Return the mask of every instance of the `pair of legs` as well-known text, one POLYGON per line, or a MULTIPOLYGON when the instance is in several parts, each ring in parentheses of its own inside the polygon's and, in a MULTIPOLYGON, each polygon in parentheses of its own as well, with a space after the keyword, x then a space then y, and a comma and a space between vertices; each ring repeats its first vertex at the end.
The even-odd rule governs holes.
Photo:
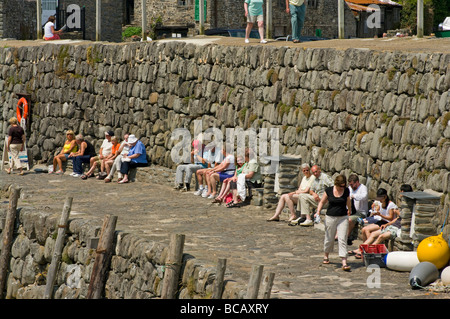
POLYGON ((177 167, 176 172, 175 182, 177 186, 176 185, 176 189, 180 189, 183 188, 183 175, 184 177, 184 184, 187 191, 191 190, 190 189, 190 183, 192 179, 193 174, 197 172, 200 168, 201 170, 202 166, 198 164, 182 164, 177 167))
MULTIPOLYGON (((391 231, 387 231, 382 233, 381 227, 377 224, 370 224, 366 226, 361 230, 362 236, 363 244, 367 245, 374 244, 378 244, 382 243, 387 239, 389 239, 391 235, 391 231)), ((361 254, 362 253, 360 249, 358 248, 359 249, 349 252, 352 254, 356 254, 356 258, 360 259, 362 257, 361 254)))
POLYGON ((21 150, 22 146, 22 144, 10 144, 10 154, 11 156, 9 164, 9 168, 7 171, 8 174, 10 174, 13 168, 16 168, 20 170, 20 175, 23 175, 23 169, 22 165, 20 161, 19 154, 21 150))
POLYGON ((205 169, 201 169, 197 170, 195 174, 196 174, 197 180, 199 184, 199 188, 198 193, 195 194, 197 195, 201 195, 202 191, 208 189, 207 180, 207 174, 212 170, 208 168, 203 168, 205 169))
POLYGON ((338 239, 338 254, 341 259, 342 265, 343 270, 347 271, 351 270, 347 264, 347 245, 348 223, 348 216, 330 216, 326 215, 324 222, 325 229, 324 252, 324 256, 323 263, 328 264, 329 262, 329 253, 333 251, 336 235, 338 239))
POLYGON ((227 178, 223 180, 221 189, 220 190, 219 195, 215 198, 213 202, 221 202, 225 200, 225 198, 228 194, 231 188, 231 184, 232 178, 227 178))
POLYGON ((81 175, 83 172, 82 164, 85 163, 90 163, 90 161, 92 157, 89 155, 82 155, 80 156, 72 157, 73 163, 73 172, 78 175, 81 175))
POLYGON ((264 39, 264 25, 263 16, 256 16, 258 17, 249 16, 248 20, 247 21, 246 32, 245 39, 247 43, 252 29, 253 28, 254 20, 257 20, 258 29, 260 37, 260 42, 262 43, 266 43, 264 39))
POLYGON ((276 209, 275 214, 267 221, 279 221, 279 217, 283 210, 286 205, 290 211, 290 215, 289 222, 295 219, 296 218, 295 209, 295 205, 297 205, 299 197, 298 194, 293 193, 289 193, 281 196, 276 209))
POLYGON ((289 9, 291 17, 292 34, 293 42, 295 43, 299 43, 300 41, 300 37, 301 33, 304 23, 306 10, 306 6, 304 2, 301 6, 296 6, 289 4, 289 9))
POLYGON ((122 155, 119 154, 115 159, 113 163, 109 168, 109 172, 108 169, 108 165, 106 168, 108 175, 105 179, 106 184, 107 183, 111 181, 116 171, 118 171, 118 176, 120 180, 122 179, 122 175, 120 172, 122 155))
POLYGON ((217 182, 222 182, 226 179, 230 177, 232 177, 232 175, 224 173, 225 172, 219 172, 217 173, 207 174, 207 182, 208 190, 206 194, 210 196, 211 198, 216 196, 217 190, 217 182))
POLYGON ((53 166, 54 172, 58 173, 63 173, 62 166, 62 162, 64 162, 67 160, 68 156, 68 154, 61 153, 55 156, 54 155, 53 162, 53 166), (55 169, 58 167, 59 167, 59 170, 55 169))
POLYGON ((121 168, 120 171, 123 175, 123 179, 117 183, 123 184, 124 183, 128 183, 129 181, 128 177, 130 169, 138 167, 142 167, 147 166, 147 163, 139 163, 131 161, 129 162, 122 162, 121 168))

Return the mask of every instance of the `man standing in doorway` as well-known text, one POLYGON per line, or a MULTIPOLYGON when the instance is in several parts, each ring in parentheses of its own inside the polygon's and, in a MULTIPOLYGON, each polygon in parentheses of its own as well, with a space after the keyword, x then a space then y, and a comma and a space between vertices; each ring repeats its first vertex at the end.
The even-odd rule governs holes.
POLYGON ((294 43, 301 43, 300 37, 302 28, 303 28, 306 10, 306 6, 303 0, 286 0, 286 12, 291 15, 292 37, 294 43))

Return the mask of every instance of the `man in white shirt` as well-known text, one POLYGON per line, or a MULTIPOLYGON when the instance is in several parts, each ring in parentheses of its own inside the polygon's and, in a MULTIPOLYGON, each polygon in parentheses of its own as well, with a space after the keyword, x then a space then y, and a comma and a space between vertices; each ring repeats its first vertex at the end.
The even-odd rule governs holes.
POLYGON ((357 228, 355 228, 358 218, 366 218, 368 211, 368 191, 365 185, 360 183, 358 176, 355 174, 351 174, 348 179, 349 188, 350 192, 350 196, 352 203, 352 214, 349 218, 349 223, 348 236, 349 242, 357 238, 357 228), (356 234, 353 232, 356 231, 356 234))

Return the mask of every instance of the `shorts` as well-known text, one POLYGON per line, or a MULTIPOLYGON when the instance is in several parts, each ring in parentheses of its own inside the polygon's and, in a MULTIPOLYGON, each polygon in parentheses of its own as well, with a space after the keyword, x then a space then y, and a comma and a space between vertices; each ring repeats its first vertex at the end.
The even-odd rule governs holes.
POLYGON ((247 23, 255 23, 260 21, 264 21, 264 16, 262 15, 253 16, 251 15, 247 15, 247 23))
POLYGON ((383 234, 389 231, 391 233, 390 236, 391 241, 397 237, 398 237, 400 229, 392 225, 388 225, 390 226, 386 226, 382 231, 381 229, 381 234, 383 234))
POLYGON ((222 182, 226 179, 234 176, 232 175, 234 174, 227 174, 223 172, 218 172, 220 180, 220 182, 222 182))

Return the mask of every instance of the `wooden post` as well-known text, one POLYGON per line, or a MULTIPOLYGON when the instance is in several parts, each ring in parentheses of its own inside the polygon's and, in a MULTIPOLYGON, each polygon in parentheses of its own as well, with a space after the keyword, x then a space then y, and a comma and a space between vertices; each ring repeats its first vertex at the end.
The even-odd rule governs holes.
POLYGON ((112 254, 114 237, 117 220, 117 216, 106 215, 103 224, 98 246, 96 252, 96 257, 93 268, 90 283, 88 289, 87 299, 100 299, 102 296, 104 288, 104 283, 112 254))
POLYGON ((42 5, 41 0, 37 0, 36 2, 37 26, 36 24, 37 30, 37 40, 41 40, 42 38, 42 5))
POLYGON ((101 0, 96 0, 96 41, 101 41, 101 0))
POLYGON ((273 22, 272 16, 273 18, 272 11, 273 11, 272 4, 273 6, 272 0, 267 0, 266 5, 266 39, 273 39, 273 22))
POLYGON ((423 4, 423 0, 417 0, 417 37, 419 38, 423 38, 424 32, 424 17, 423 4))
POLYGON ((0 257, 0 299, 3 299, 4 295, 4 291, 6 287, 8 268, 10 264, 11 247, 12 245, 14 229, 16 216, 18 199, 20 194, 20 189, 13 186, 11 186, 10 195, 9 206, 3 231, 3 245, 0 257))
POLYGON ((257 265, 253 266, 248 286, 246 298, 244 299, 256 299, 258 296, 259 289, 261 281, 263 270, 263 266, 261 265, 257 265))
POLYGON ((71 197, 67 197, 65 202, 59 224, 58 225, 58 232, 56 241, 50 266, 48 272, 46 286, 44 295, 44 299, 51 299, 53 294, 53 290, 57 272, 59 268, 62 252, 64 245, 65 235, 67 227, 67 222, 70 214, 73 198, 71 197))
POLYGON ((172 234, 169 246, 169 252, 165 264, 165 270, 162 289, 161 298, 164 299, 174 299, 177 292, 178 285, 180 272, 182 264, 182 259, 183 251, 184 247, 185 235, 177 234, 172 234))
POLYGON ((219 259, 218 262, 216 273, 216 278, 214 284, 213 290, 212 299, 221 299, 223 291, 224 282, 224 278, 226 266, 226 259, 219 259))
POLYGON ((263 299, 270 299, 271 291, 271 290, 273 286, 273 282, 275 275, 275 273, 270 273, 269 275, 265 277, 264 282, 264 288, 263 295, 263 299))
MULTIPOLYGON (((142 36, 142 40, 145 41, 148 39, 146 37, 147 19, 146 0, 141 0, 141 22, 142 36)), ((156 39, 151 39, 154 40, 156 39)))
POLYGON ((339 39, 343 39, 345 38, 344 29, 345 18, 344 17, 344 0, 337 0, 338 2, 338 37, 339 39))
POLYGON ((198 0, 199 6, 199 33, 200 35, 204 35, 205 34, 205 30, 204 23, 205 25, 204 12, 204 0, 198 0))

